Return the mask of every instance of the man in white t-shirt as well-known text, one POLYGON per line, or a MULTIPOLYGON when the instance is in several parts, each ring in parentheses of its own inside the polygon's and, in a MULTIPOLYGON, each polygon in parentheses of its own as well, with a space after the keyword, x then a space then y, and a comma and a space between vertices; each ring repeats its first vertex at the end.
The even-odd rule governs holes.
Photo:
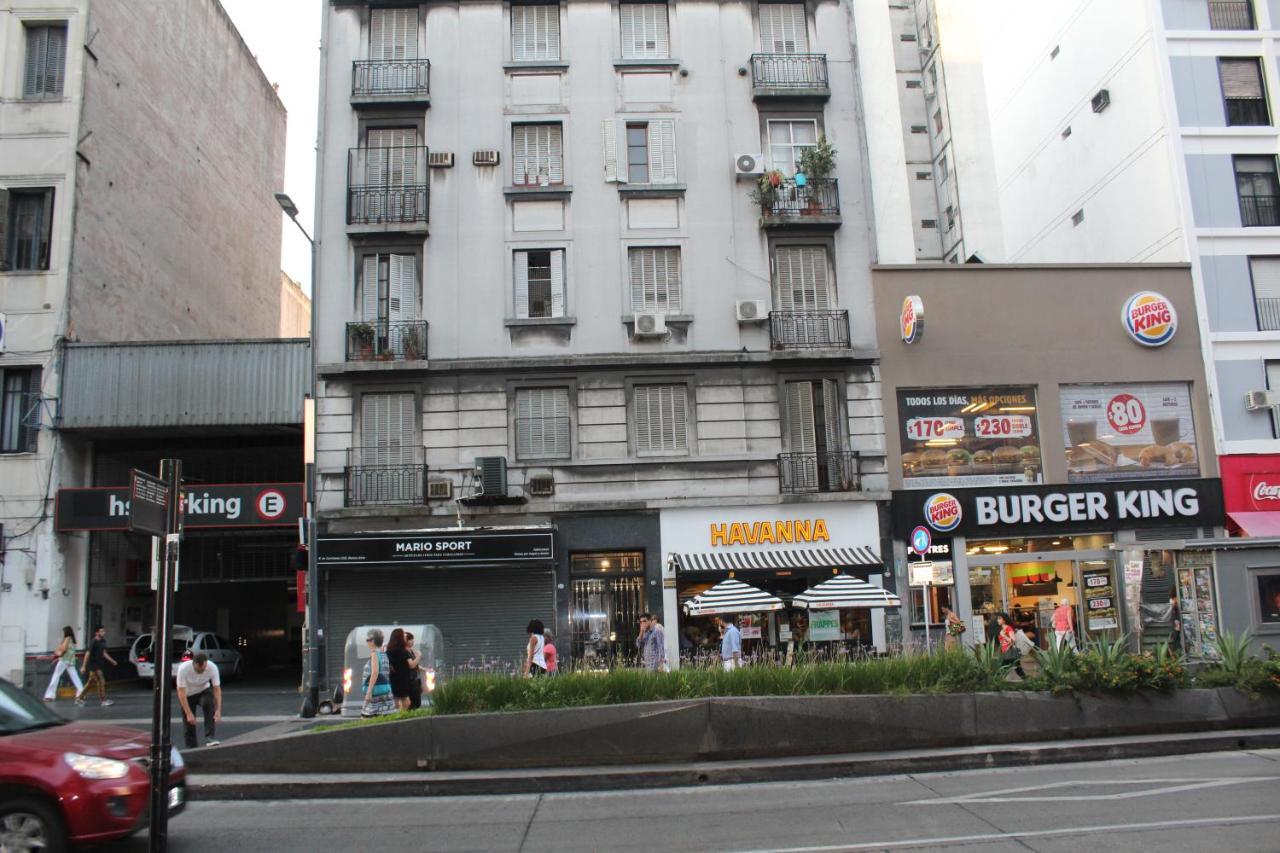
POLYGON ((183 663, 179 666, 176 677, 178 698, 183 712, 185 744, 187 748, 197 748, 195 706, 203 709, 206 747, 220 744, 215 735, 215 726, 221 717, 222 699, 219 672, 216 664, 208 661, 207 655, 202 652, 195 655, 194 659, 183 663))

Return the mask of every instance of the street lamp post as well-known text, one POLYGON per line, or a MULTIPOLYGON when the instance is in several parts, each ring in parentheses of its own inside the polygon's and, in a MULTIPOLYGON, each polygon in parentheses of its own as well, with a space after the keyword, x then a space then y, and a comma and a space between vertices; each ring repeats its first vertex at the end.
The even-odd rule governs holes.
POLYGON ((317 243, 298 220, 298 208, 286 193, 275 193, 275 198, 283 211, 298 228, 310 245, 311 279, 309 394, 304 402, 304 453, 306 497, 305 520, 307 556, 307 589, 305 609, 307 652, 304 664, 304 695, 300 712, 301 717, 315 717, 319 704, 318 617, 316 601, 318 586, 315 511, 316 503, 315 436, 318 383, 316 355, 317 306, 317 243))

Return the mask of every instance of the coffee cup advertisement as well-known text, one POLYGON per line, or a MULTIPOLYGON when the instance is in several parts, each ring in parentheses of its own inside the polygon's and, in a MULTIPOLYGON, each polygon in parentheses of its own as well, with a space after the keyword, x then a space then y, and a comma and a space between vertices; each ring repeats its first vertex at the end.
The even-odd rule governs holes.
POLYGON ((1196 477, 1200 471, 1189 386, 1183 383, 1148 383, 1132 385, 1090 385, 1062 386, 1061 404, 1069 482, 1096 482, 1116 480, 1196 477))

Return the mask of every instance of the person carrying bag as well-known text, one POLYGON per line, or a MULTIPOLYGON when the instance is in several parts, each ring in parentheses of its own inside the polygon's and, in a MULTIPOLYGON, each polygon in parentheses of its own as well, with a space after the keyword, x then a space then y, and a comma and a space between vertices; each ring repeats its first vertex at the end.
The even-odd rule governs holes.
POLYGON ((381 649, 384 638, 380 629, 369 629, 365 639, 370 648, 370 658, 364 665, 362 685, 364 700, 361 712, 361 717, 374 717, 395 712, 396 706, 390 683, 390 666, 386 653, 381 649))

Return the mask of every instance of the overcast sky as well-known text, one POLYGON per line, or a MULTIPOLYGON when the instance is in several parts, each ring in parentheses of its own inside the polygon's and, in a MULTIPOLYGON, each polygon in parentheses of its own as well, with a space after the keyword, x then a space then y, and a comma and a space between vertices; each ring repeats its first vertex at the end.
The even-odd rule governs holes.
MULTIPOLYGON (((300 210, 299 219, 309 233, 313 227, 316 122, 318 92, 320 25, 323 6, 321 0, 220 0, 251 50, 255 54, 268 79, 279 86, 279 94, 288 112, 285 190, 300 210)), ((286 218, 284 222, 281 268, 310 292, 310 248, 306 240, 286 218)))

